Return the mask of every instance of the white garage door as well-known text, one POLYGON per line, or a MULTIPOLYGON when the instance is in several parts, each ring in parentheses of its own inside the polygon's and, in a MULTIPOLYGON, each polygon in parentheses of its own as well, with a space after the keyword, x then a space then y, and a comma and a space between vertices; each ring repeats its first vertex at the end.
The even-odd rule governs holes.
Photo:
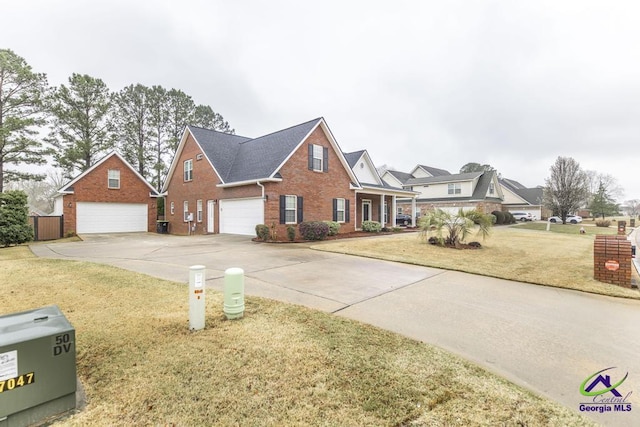
POLYGON ((264 201, 260 198, 258 199, 226 200, 220 200, 219 225, 220 233, 248 235, 255 235, 255 226, 264 222, 264 201))
POLYGON ((95 233, 134 232, 144 232, 148 231, 148 209, 147 204, 121 203, 78 202, 76 212, 76 233, 80 234, 95 233))

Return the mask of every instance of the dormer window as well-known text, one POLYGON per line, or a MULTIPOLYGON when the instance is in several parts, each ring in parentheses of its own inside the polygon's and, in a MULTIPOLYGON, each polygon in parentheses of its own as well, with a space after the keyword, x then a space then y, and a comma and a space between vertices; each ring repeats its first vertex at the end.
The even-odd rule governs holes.
POLYGON ((489 194, 493 195, 495 191, 495 187, 494 183, 490 183, 489 188, 489 194))
POLYGON ((459 183, 449 183, 448 186, 448 194, 450 195, 461 194, 461 184, 459 183))

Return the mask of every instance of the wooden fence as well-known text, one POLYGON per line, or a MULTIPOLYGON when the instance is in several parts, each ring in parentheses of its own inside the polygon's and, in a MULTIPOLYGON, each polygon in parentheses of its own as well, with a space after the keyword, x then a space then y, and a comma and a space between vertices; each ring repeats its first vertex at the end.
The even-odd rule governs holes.
POLYGON ((53 240, 58 239, 63 237, 63 216, 29 216, 29 222, 34 230, 34 241, 53 240))

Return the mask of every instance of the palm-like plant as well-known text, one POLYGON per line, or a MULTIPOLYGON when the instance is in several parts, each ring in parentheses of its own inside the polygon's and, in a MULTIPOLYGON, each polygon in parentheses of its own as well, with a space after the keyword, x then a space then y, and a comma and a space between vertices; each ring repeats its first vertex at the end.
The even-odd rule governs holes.
POLYGON ((488 236, 492 223, 491 216, 483 213, 477 210, 472 210, 464 211, 462 208, 455 214, 439 209, 429 212, 420 219, 421 235, 422 239, 428 239, 433 232, 441 244, 459 247, 474 230, 477 225, 477 231, 476 235, 482 235, 483 240, 488 236))

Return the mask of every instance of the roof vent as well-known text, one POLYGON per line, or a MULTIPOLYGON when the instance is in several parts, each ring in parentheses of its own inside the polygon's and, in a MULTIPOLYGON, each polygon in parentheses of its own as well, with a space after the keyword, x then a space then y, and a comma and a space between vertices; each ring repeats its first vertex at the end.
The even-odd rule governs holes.
POLYGON ((203 154, 201 153, 200 153, 196 155, 196 160, 201 160, 203 158, 203 154))

